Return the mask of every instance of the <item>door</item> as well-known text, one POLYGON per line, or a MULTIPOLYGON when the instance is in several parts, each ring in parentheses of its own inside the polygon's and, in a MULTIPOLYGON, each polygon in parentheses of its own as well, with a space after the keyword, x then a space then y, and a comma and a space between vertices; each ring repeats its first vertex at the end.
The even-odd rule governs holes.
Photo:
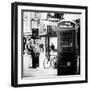
POLYGON ((75 36, 76 38, 75 34, 75 30, 59 30, 58 33, 58 75, 70 75, 75 74, 76 70, 76 43, 75 36))

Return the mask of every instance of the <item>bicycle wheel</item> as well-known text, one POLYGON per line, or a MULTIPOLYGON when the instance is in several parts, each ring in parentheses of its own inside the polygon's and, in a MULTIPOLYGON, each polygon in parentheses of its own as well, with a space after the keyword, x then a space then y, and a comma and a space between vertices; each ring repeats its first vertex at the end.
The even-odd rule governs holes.
POLYGON ((56 62, 53 58, 50 62, 50 63, 52 67, 52 68, 56 68, 57 66, 56 62))
POLYGON ((50 67, 50 61, 46 60, 44 60, 43 63, 44 69, 49 69, 50 67))

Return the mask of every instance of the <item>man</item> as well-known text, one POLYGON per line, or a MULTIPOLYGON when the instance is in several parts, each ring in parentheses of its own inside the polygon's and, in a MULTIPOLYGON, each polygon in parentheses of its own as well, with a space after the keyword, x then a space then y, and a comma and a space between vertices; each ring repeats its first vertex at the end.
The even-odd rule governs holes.
POLYGON ((32 68, 36 68, 36 62, 35 55, 35 51, 34 40, 31 38, 30 38, 28 43, 27 44, 27 49, 29 53, 27 54, 31 55, 32 61, 32 68))

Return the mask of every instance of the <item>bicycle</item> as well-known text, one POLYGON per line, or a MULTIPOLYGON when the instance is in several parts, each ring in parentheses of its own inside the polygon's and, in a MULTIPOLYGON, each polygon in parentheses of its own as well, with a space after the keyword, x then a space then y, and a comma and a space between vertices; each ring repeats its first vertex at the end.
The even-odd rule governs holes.
POLYGON ((52 58, 46 57, 48 58, 44 60, 43 63, 44 69, 55 68, 53 69, 57 68, 57 56, 55 56, 52 58))

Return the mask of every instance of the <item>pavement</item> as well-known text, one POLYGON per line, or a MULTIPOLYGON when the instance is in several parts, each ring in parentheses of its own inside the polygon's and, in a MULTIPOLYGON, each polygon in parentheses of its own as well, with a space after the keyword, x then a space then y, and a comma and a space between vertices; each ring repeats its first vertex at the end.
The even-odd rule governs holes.
MULTIPOLYGON (((24 54, 23 57, 23 77, 36 77, 47 76, 45 77, 50 76, 57 76, 57 69, 52 68, 46 69, 43 67, 43 60, 46 58, 40 58, 39 65, 40 66, 36 68, 32 68, 32 59, 30 55, 24 54), (30 69, 30 67, 31 67, 31 68, 30 69)), ((42 57, 44 56, 39 56, 42 57)), ((42 53, 42 55, 43 55, 43 54, 42 53)))

